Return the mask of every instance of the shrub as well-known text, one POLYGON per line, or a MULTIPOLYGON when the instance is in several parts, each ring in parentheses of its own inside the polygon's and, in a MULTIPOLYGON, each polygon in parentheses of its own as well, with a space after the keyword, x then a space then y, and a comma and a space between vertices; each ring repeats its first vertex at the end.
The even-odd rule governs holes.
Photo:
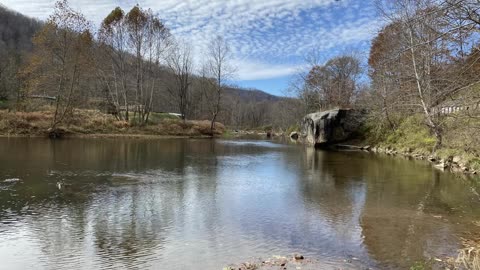
POLYGON ((392 145, 396 146, 400 148, 405 148, 426 149, 429 151, 433 150, 436 140, 432 135, 427 127, 424 122, 422 117, 416 116, 412 116, 405 119, 396 130, 392 132, 387 136, 386 143, 392 145))
POLYGON ((121 120, 117 121, 113 121, 113 125, 115 128, 126 129, 124 128, 129 128, 130 126, 130 125, 127 121, 121 120))

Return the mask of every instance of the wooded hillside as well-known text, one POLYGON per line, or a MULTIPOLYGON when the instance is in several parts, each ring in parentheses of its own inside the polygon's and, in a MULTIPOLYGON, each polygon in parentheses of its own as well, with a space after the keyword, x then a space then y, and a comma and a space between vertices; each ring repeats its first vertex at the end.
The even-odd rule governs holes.
MULTIPOLYGON (((76 108, 95 109, 114 114, 119 120, 136 121, 141 125, 147 123, 150 112, 165 112, 178 113, 188 119, 214 119, 234 128, 250 128, 270 125, 285 129, 294 124, 302 115, 298 100, 274 96, 256 89, 243 89, 229 85, 229 78, 220 73, 221 79, 216 81, 213 66, 215 58, 205 59, 205 63, 194 63, 190 45, 176 39, 162 21, 149 10, 136 6, 127 12, 118 8, 107 14, 99 30, 95 32, 91 24, 82 15, 68 6, 67 1, 57 3, 53 13, 45 23, 32 19, 0 6, 0 54, 4 60, 0 65, 0 107, 12 110, 35 111, 46 105, 54 106, 58 118, 52 122, 53 127, 68 119, 76 108), (213 104, 212 100, 218 100, 219 104, 213 104)), ((220 49, 229 54, 228 44, 222 43, 220 49)), ((211 37, 213 42, 220 37, 211 37)))
POLYGON ((365 109, 368 113, 368 119, 364 131, 365 140, 370 144, 381 145, 401 151, 422 151, 426 153, 436 153, 446 157, 461 155, 480 166, 480 93, 480 2, 476 0, 451 0, 441 1, 419 0, 400 0, 396 1, 378 1, 378 12, 386 23, 372 41, 368 61, 368 67, 362 67, 360 59, 354 55, 339 55, 321 64, 314 58, 309 61, 310 69, 299 76, 293 89, 309 111, 315 111, 338 107, 365 109), (361 81, 362 77, 368 76, 369 82, 361 81))

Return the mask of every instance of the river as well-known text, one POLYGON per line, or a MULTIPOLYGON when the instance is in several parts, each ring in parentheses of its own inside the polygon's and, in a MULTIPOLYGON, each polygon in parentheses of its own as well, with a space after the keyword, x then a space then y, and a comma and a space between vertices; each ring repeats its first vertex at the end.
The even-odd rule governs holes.
POLYGON ((0 138, 0 269, 220 269, 231 263, 239 263, 255 257, 269 257, 297 253, 321 261, 325 269, 350 266, 377 269, 406 269, 416 262, 436 257, 453 256, 461 245, 461 238, 480 231, 480 190, 473 182, 450 173, 443 173, 433 168, 429 163, 360 152, 330 152, 268 141, 190 139, 69 139, 53 141, 39 138, 0 138))

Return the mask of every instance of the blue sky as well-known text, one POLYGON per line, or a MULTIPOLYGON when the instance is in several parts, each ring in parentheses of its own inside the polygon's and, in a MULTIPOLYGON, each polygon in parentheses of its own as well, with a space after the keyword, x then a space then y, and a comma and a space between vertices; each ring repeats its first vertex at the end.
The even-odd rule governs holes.
MULTIPOLYGON (((237 68, 235 84, 240 86, 255 88, 277 95, 284 95, 291 77, 305 67, 304 57, 315 50, 324 61, 333 56, 343 53, 355 53, 361 57, 367 58, 370 41, 382 24, 378 17, 372 0, 230 0, 191 0, 187 1, 173 0, 140 0, 136 1, 124 0, 78 0, 70 2, 71 6, 83 13, 96 26, 116 5, 128 10, 137 3, 144 8, 150 8, 161 17, 176 36, 191 43, 198 62, 210 38, 218 34, 223 35, 230 44, 235 58, 233 63, 237 68)), ((47 18, 52 11, 55 0, 0 0, 6 6, 27 15, 43 19, 47 18)))

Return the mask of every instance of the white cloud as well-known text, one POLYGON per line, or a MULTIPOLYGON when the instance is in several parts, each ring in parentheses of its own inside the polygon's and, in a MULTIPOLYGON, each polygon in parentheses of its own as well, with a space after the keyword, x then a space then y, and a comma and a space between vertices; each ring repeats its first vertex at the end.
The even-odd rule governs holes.
POLYGON ((272 64, 264 63, 253 60, 245 59, 241 60, 237 60, 233 61, 233 65, 237 68, 236 79, 243 81, 256 80, 269 79, 287 76, 293 74, 297 72, 301 69, 302 65, 282 64, 272 64))
MULTIPOLYGON (((379 20, 376 19, 372 0, 359 1, 355 0, 188 0, 137 0, 141 7, 150 8, 162 17, 175 35, 191 42, 198 58, 205 50, 209 39, 218 34, 224 35, 231 45, 236 59, 244 59, 236 62, 239 69, 237 78, 243 80, 264 79, 285 76, 295 72, 303 56, 314 48, 319 50, 327 57, 344 47, 365 46, 365 42, 371 38, 380 25, 379 20)), ((137 1, 123 0, 70 0, 71 5, 82 12, 97 25, 114 7, 119 6, 126 10, 132 7, 137 1)), ((45 19, 52 11, 55 0, 0 0, 7 6, 28 15, 45 19)))

